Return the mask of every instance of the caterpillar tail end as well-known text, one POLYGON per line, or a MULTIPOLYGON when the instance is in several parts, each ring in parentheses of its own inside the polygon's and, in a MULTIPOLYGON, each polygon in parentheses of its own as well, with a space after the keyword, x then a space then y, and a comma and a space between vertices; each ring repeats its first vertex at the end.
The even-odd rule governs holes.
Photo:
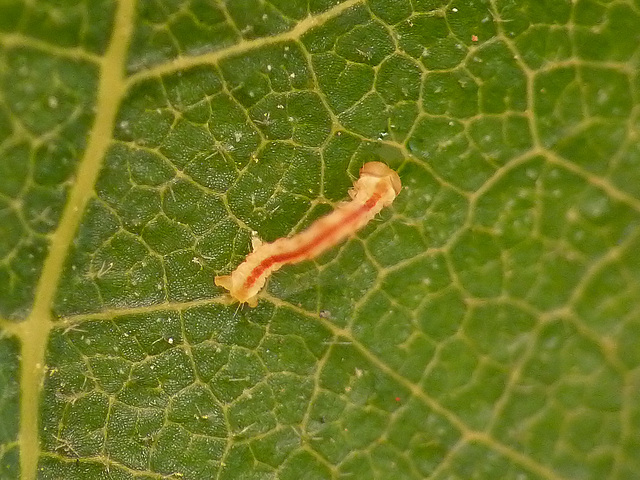
POLYGON ((238 293, 233 291, 232 288, 233 283, 231 275, 215 276, 214 279, 214 283, 218 286, 224 288, 229 291, 230 296, 236 301, 247 304, 252 308, 256 307, 258 302, 257 295, 249 298, 239 298, 238 293))
POLYGON ((223 276, 216 276, 214 279, 214 283, 218 286, 224 288, 229 291, 231 291, 232 285, 231 275, 225 275, 223 276))

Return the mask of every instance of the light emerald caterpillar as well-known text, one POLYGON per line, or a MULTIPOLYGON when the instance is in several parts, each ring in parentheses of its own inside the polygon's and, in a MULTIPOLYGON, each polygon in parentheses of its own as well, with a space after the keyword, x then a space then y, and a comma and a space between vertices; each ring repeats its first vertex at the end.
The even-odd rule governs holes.
POLYGON ((360 170, 360 176, 349 191, 351 201, 338 206, 334 211, 317 220, 305 230, 293 236, 280 238, 270 243, 264 243, 254 238, 253 252, 249 253, 244 261, 229 275, 215 276, 215 284, 228 290, 232 298, 241 303, 245 303, 254 308, 257 304, 257 297, 270 274, 285 265, 297 263, 313 258, 341 242, 364 226, 385 207, 390 205, 401 190, 401 182, 397 173, 382 162, 368 162, 360 170))

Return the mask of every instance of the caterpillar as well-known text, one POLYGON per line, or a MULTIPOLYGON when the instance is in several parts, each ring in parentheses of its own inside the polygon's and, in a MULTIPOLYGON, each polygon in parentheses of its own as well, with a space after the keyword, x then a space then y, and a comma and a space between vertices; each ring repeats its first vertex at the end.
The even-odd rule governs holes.
POLYGON ((257 303, 257 297, 270 274, 287 264, 293 264, 314 258, 342 241, 363 227, 381 210, 392 203, 401 190, 401 182, 397 173, 382 162, 367 162, 360 170, 360 175, 348 193, 352 201, 342 203, 332 212, 312 223, 307 229, 290 237, 283 237, 269 243, 264 243, 255 237, 253 241, 253 251, 246 258, 230 275, 216 276, 214 280, 216 285, 227 289, 234 300, 255 307, 257 303))

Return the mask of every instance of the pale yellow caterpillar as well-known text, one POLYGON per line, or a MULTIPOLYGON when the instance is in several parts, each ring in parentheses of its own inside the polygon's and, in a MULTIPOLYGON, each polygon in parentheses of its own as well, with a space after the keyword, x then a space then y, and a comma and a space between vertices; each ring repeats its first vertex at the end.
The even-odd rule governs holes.
POLYGON ((363 227, 378 213, 385 207, 390 205, 401 190, 401 182, 397 173, 381 162, 368 162, 360 170, 360 176, 348 192, 352 200, 339 206, 332 212, 316 221, 305 230, 293 236, 280 238, 270 243, 263 243, 254 239, 253 250, 239 266, 229 275, 215 277, 215 284, 228 290, 235 300, 253 307, 257 306, 257 296, 270 274, 285 265, 297 263, 313 258, 342 241, 363 227))

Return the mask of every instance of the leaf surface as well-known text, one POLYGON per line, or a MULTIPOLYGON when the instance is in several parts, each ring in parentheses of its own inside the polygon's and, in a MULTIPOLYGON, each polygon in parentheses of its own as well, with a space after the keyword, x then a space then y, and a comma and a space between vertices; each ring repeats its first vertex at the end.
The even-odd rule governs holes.
POLYGON ((0 5, 0 471, 2 479, 423 479, 640 479, 640 243, 639 4, 631 2, 557 2, 384 0, 102 1, 73 2, 9 0, 0 5), (353 238, 312 261, 284 268, 272 276, 255 309, 233 305, 212 278, 232 271, 247 255, 254 232, 267 242, 300 231, 344 200, 361 164, 381 160, 400 172, 404 188, 395 203, 353 238))

